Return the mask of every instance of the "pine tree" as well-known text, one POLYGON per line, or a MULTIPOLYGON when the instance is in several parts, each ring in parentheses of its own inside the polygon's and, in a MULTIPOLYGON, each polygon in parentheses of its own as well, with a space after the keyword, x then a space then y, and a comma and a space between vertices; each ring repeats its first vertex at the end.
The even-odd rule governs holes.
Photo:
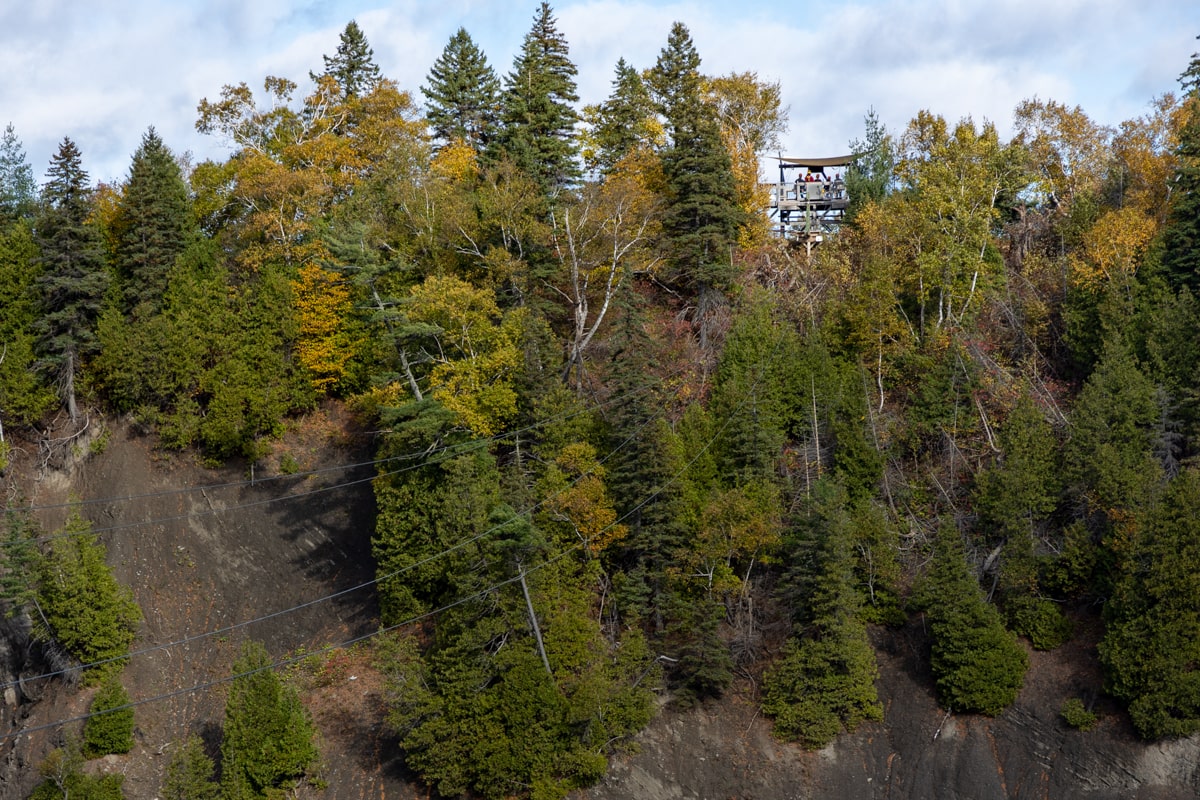
POLYGON ((65 526, 55 535, 49 552, 39 565, 35 635, 55 640, 82 663, 106 662, 89 672, 101 676, 119 670, 122 657, 127 653, 141 619, 141 612, 130 590, 118 582, 105 562, 106 550, 91 532, 91 524, 73 509, 65 526))
POLYGON ((492 139, 498 119, 499 80, 484 55, 464 28, 460 28, 451 38, 442 53, 434 63, 421 90, 427 101, 427 117, 433 132, 433 138, 444 146, 462 140, 477 153, 482 153, 492 139))
POLYGON ((663 168, 667 185, 667 207, 663 224, 665 251, 674 268, 670 276, 673 282, 701 295, 707 290, 728 288, 736 274, 731 255, 743 214, 737 205, 732 162, 713 115, 704 106, 701 91, 700 59, 687 29, 682 23, 675 23, 649 79, 653 95, 666 122, 671 144, 663 156, 663 168))
POLYGON ((36 362, 36 342, 35 327, 38 315, 38 276, 40 267, 35 237, 26 220, 5 227, 0 224, 0 443, 5 439, 5 426, 11 424, 26 425, 35 421, 54 404, 54 396, 33 367, 36 362))
POLYGON ((575 78, 578 68, 570 61, 568 44, 556 26, 556 20, 548 3, 542 1, 531 29, 525 36, 521 52, 515 57, 513 69, 506 78, 501 103, 501 127, 488 152, 494 161, 506 157, 537 182, 546 196, 550 197, 573 182, 579 175, 574 127, 578 117, 571 104, 578 101, 575 78))
POLYGON ((338 48, 333 56, 323 56, 325 70, 320 76, 310 73, 310 78, 317 81, 325 77, 333 78, 341 90, 344 99, 364 96, 370 93, 382 79, 380 69, 374 61, 374 53, 361 29, 355 20, 351 20, 340 35, 338 48))
POLYGON ((102 245, 98 230, 89 221, 91 193, 78 148, 66 137, 51 162, 48 181, 43 191, 43 209, 36 228, 41 251, 40 263, 42 270, 40 277, 42 315, 37 325, 43 366, 52 372, 59 394, 74 422, 78 417, 75 383, 84 359, 96 349, 95 327, 108 284, 102 245))
POLYGON ((213 760, 205 752, 203 741, 197 736, 190 736, 173 750, 160 794, 163 800, 217 800, 221 786, 213 780, 214 766, 213 760))
POLYGON ((0 225, 19 218, 32 216, 36 207, 36 186, 31 165, 27 163, 26 155, 11 123, 9 122, 0 141, 0 225))
POLYGON ((282 682, 272 670, 272 662, 265 648, 257 642, 247 641, 233 665, 234 676, 226 703, 222 747, 222 784, 227 800, 248 800, 268 797, 297 785, 317 758, 313 725, 294 688, 282 682))
POLYGON ((944 524, 936 539, 933 566, 920 588, 918 602, 925 610, 932 642, 930 663, 940 703, 948 709, 996 715, 1014 702, 1021 687, 1028 664, 1028 656, 1014 635, 1005 630, 999 612, 985 600, 982 590, 968 568, 957 531, 952 524, 944 524))
POLYGON ((152 126, 143 136, 140 146, 134 154, 128 182, 120 204, 115 267, 123 282, 126 312, 143 302, 147 304, 146 311, 152 313, 159 311, 166 288, 167 274, 186 247, 195 227, 187 190, 179 166, 152 126))
POLYGON ((639 72, 621 58, 616 65, 611 94, 599 107, 589 107, 594 124, 590 136, 592 151, 589 158, 589 167, 606 174, 623 158, 638 147, 652 144, 661 132, 649 91, 639 72))
POLYGON ((1106 689, 1129 705, 1129 713, 1138 732, 1147 739, 1188 736, 1200 730, 1200 600, 1200 474, 1189 468, 1172 481, 1161 499, 1148 512, 1144 529, 1128 562, 1132 566, 1120 575, 1114 592, 1105 609, 1106 631, 1098 651, 1106 673, 1106 689))
POLYGON ((894 145, 885 125, 879 121, 876 111, 871 107, 865 118, 865 139, 851 141, 849 146, 855 158, 846 173, 845 182, 849 200, 845 215, 846 221, 850 222, 867 203, 883 201, 893 177, 894 155, 894 145))
POLYGON ((1178 163, 1172 187, 1168 221, 1163 233, 1164 249, 1162 261, 1164 271, 1174 286, 1187 286, 1195 294, 1200 287, 1200 53, 1196 53, 1180 79, 1188 109, 1187 117, 1179 136, 1179 144, 1176 152, 1178 163))
POLYGON ((845 508, 849 497, 839 485, 823 481, 816 488, 812 522, 815 534, 821 541, 813 575, 807 581, 811 588, 793 637, 786 644, 781 659, 764 675, 763 711, 774 718, 776 734, 814 748, 826 746, 843 729, 853 731, 862 721, 883 719, 874 683, 879 671, 861 618, 862 596, 855 585, 853 541, 855 522, 845 508))
POLYGON ((112 754, 126 754, 133 748, 134 710, 130 703, 130 696, 122 685, 118 674, 112 672, 102 682, 93 700, 84 726, 83 739, 84 754, 91 758, 112 754))

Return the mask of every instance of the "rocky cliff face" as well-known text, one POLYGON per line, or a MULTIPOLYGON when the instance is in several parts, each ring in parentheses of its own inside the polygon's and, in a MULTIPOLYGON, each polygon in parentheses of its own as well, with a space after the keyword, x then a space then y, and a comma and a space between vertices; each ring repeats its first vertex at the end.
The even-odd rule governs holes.
POLYGON ((996 718, 950 715, 938 707, 923 670, 919 624, 902 631, 874 631, 881 672, 879 688, 885 707, 885 722, 868 724, 818 752, 808 752, 773 740, 768 722, 757 714, 751 691, 731 695, 719 704, 684 712, 667 712, 638 738, 639 754, 616 759, 602 784, 579 794, 580 800, 689 800, 693 798, 759 800, 926 798, 941 800, 1058 800, 1067 798, 1163 800, 1200 797, 1200 738, 1150 744, 1138 741, 1120 710, 1098 701, 1101 723, 1089 732, 1069 728, 1058 714, 1062 701, 1098 680, 1093 648, 1087 644, 1088 632, 1058 652, 1031 654, 1032 667, 1017 705, 996 718))

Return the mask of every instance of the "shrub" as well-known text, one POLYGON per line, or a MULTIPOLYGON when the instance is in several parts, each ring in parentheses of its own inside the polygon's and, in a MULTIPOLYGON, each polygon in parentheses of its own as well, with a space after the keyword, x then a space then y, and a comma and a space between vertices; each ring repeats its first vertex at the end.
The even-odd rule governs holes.
POLYGON ((131 699, 116 674, 110 674, 104 680, 94 698, 90 710, 90 714, 84 726, 84 754, 90 758, 111 754, 129 753, 133 746, 134 710, 129 704, 131 699))
POLYGON ((1094 728, 1099 719, 1098 715, 1088 710, 1080 698, 1068 698, 1061 706, 1060 713, 1065 722, 1073 728, 1084 731, 1094 728))

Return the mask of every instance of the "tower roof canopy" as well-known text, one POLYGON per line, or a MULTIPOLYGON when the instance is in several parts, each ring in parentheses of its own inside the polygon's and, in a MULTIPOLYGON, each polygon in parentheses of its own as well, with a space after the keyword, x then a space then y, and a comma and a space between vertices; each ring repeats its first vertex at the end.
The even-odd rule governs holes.
POLYGON ((803 167, 814 169, 828 167, 840 167, 847 166, 854 161, 855 155, 849 155, 821 158, 799 158, 779 157, 782 166, 803 167))

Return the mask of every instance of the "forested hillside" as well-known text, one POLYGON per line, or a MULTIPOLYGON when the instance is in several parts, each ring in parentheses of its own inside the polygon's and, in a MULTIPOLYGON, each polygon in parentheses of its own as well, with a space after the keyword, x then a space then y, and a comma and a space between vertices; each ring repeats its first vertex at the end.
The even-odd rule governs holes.
MULTIPOLYGON (((557 798, 594 782, 665 701, 684 707, 716 697, 748 675, 778 737, 815 749, 883 715, 870 629, 922 621, 931 690, 946 711, 1001 715, 1021 693, 1031 655, 1096 629, 1104 679, 1062 707, 1067 724, 1089 727, 1098 695, 1116 699, 1144 740, 1200 732, 1200 337, 1200 55, 1184 66, 1179 94, 1148 99, 1147 114, 1109 129, 1078 108, 1032 97, 1016 108, 1008 141, 992 123, 916 109, 905 130, 888 131, 869 110, 846 183, 852 200, 845 226, 810 252, 769 231, 758 167, 787 125, 778 87, 750 72, 709 76, 684 24, 673 25, 655 64, 616 64, 608 98, 578 98, 575 65, 550 7, 542 2, 510 70, 501 76, 464 29, 452 36, 421 87, 400 87, 382 74, 356 22, 309 76, 251 76, 198 103, 196 128, 228 144, 228 159, 187 164, 149 128, 119 185, 92 185, 77 145, 65 137, 39 190, 11 125, 0 142, 0 471, 8 485, 0 593, 53 670, 81 664, 83 685, 98 686, 92 717, 42 764, 37 798, 120 797, 121 778, 87 771, 87 759, 130 751, 137 689, 121 676, 145 609, 113 578, 84 507, 58 532, 41 531, 19 490, 103 416, 125 415, 165 451, 192 453, 206 463, 297 469, 275 451, 289 420, 337 406, 373 437, 376 514, 371 540, 381 620, 368 645, 387 680, 387 718, 406 768, 438 796, 557 798)), ((243 800, 322 782, 312 724, 294 685, 272 669, 291 657, 249 641, 231 665, 219 754, 191 739, 162 759, 163 797, 243 800)))

